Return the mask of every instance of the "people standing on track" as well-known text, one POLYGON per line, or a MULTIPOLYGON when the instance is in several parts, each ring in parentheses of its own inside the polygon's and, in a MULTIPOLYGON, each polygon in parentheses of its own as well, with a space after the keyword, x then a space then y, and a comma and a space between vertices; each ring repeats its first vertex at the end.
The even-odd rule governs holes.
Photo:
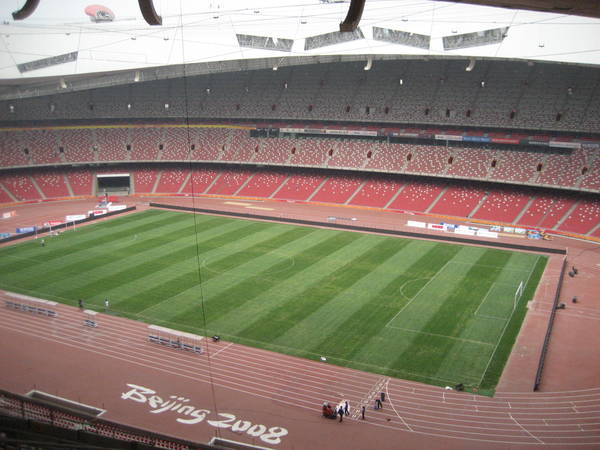
POLYGON ((380 399, 381 398, 376 398, 375 401, 375 406, 374 408, 375 410, 382 409, 382 403, 380 399))
POLYGON ((380 394, 380 398, 381 402, 384 402, 385 400, 385 394, 386 396, 385 392, 382 391, 380 394))
POLYGON ((363 405, 361 410, 362 420, 365 420, 365 412, 366 408, 365 405, 363 405))
POLYGON ((345 401, 344 408, 344 414, 348 416, 349 414, 349 405, 348 401, 345 401))
POLYGON ((344 409, 343 406, 340 405, 338 410, 339 418, 339 419, 340 424, 343 420, 344 413, 344 409))

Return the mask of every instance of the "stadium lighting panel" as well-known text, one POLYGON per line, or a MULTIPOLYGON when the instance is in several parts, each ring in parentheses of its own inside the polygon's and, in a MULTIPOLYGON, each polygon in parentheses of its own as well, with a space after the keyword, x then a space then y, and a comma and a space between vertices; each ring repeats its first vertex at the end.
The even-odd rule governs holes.
POLYGON ((356 40, 365 39, 361 29, 358 28, 351 32, 339 32, 339 31, 307 37, 305 40, 304 50, 306 51, 337 44, 356 40))
POLYGON ((278 51, 287 52, 291 52, 294 41, 293 39, 287 39, 274 37, 258 36, 242 34, 236 34, 239 46, 242 47, 278 51))
POLYGON ((430 36, 398 30, 376 27, 372 27, 373 40, 386 42, 424 49, 429 49, 430 45, 430 36))
POLYGON ((509 27, 501 27, 503 28, 498 28, 451 36, 446 36, 442 37, 444 50, 453 50, 500 43, 503 41, 507 34, 509 27))

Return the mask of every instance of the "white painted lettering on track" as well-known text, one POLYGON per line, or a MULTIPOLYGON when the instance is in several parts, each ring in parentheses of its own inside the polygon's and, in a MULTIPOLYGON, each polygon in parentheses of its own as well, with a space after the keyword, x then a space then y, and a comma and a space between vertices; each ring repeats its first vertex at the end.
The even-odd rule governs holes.
MULTIPOLYGON (((171 395, 166 399, 158 395, 155 390, 135 384, 126 383, 129 390, 121 394, 121 399, 149 405, 150 413, 157 414, 172 412, 180 416, 175 419, 179 423, 194 425, 202 422, 213 413, 209 410, 188 404, 191 400, 182 396, 171 395)), ((206 419, 207 424, 216 428, 230 429, 236 432, 245 432, 251 437, 260 439, 264 442, 273 445, 281 444, 281 438, 288 434, 288 430, 278 426, 268 427, 262 424, 254 424, 250 421, 239 419, 233 414, 221 412, 214 414, 215 418, 206 419)))

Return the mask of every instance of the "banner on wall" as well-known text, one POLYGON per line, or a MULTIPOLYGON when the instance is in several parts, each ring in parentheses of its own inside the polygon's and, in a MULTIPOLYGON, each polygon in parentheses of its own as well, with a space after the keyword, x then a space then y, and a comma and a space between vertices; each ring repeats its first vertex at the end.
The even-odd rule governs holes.
POLYGON ((109 211, 106 209, 98 209, 94 210, 90 210, 87 215, 89 216, 94 215, 92 216, 97 216, 106 214, 109 211))
POLYGON ((123 204, 117 205, 111 205, 113 204, 107 206, 108 211, 115 211, 122 210, 127 208, 127 206, 123 204))
POLYGON ((82 214, 78 214, 76 215, 66 215, 65 218, 65 222, 73 222, 86 219, 87 217, 87 216, 82 214))
POLYGON ((426 228, 427 224, 423 222, 414 221, 410 221, 410 219, 407 223, 408 226, 420 228, 426 228))
POLYGON ((37 228, 36 226, 30 226, 28 227, 24 227, 16 228, 16 233, 19 234, 26 233, 35 232, 37 228))

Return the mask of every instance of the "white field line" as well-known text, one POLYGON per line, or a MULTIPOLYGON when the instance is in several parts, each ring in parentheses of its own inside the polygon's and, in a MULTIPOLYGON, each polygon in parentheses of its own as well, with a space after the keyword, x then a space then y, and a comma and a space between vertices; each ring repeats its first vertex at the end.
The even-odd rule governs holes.
POLYGON ((389 327, 391 323, 395 320, 397 316, 401 314, 421 293, 432 281, 436 279, 436 278, 446 267, 452 260, 453 259, 449 259, 444 265, 435 275, 416 293, 414 297, 403 306, 392 318, 385 326, 385 327, 389 327))
POLYGON ((486 294, 482 300, 474 313, 474 316, 493 319, 502 320, 507 320, 507 318, 506 317, 502 317, 486 315, 479 315, 478 312, 480 308, 483 304, 491 292, 493 287, 496 285, 504 285, 511 286, 512 288, 512 284, 508 283, 503 283, 493 282, 492 284, 486 293, 486 294))
POLYGON ((495 282, 493 282, 490 286, 484 297, 481 301, 474 313, 475 316, 477 316, 477 314, 480 308, 487 298, 490 293, 492 289, 495 284, 495 282))
POLYGON ((387 328, 389 328, 401 330, 413 333, 426 335, 438 337, 465 342, 482 345, 492 346, 495 344, 485 342, 468 339, 461 338, 450 336, 434 333, 427 332, 400 327, 395 327, 391 326, 387 328))
POLYGON ((489 264, 484 264, 474 263, 466 261, 453 261, 453 263, 460 264, 464 264, 473 266, 484 267, 492 268, 497 269, 502 269, 503 271, 507 271, 522 272, 527 270, 527 267, 519 268, 513 268, 515 267, 508 268, 504 268, 504 270, 502 266, 491 265, 489 264))
MULTIPOLYGON (((506 321, 506 323, 497 341, 494 349, 492 353, 489 358, 485 368, 479 381, 480 386, 495 354, 505 332, 517 308, 513 308, 512 312, 506 321)), ((525 285, 525 289, 527 287, 530 280, 532 274, 539 260, 540 256, 538 255, 534 263, 533 263, 525 285)))

